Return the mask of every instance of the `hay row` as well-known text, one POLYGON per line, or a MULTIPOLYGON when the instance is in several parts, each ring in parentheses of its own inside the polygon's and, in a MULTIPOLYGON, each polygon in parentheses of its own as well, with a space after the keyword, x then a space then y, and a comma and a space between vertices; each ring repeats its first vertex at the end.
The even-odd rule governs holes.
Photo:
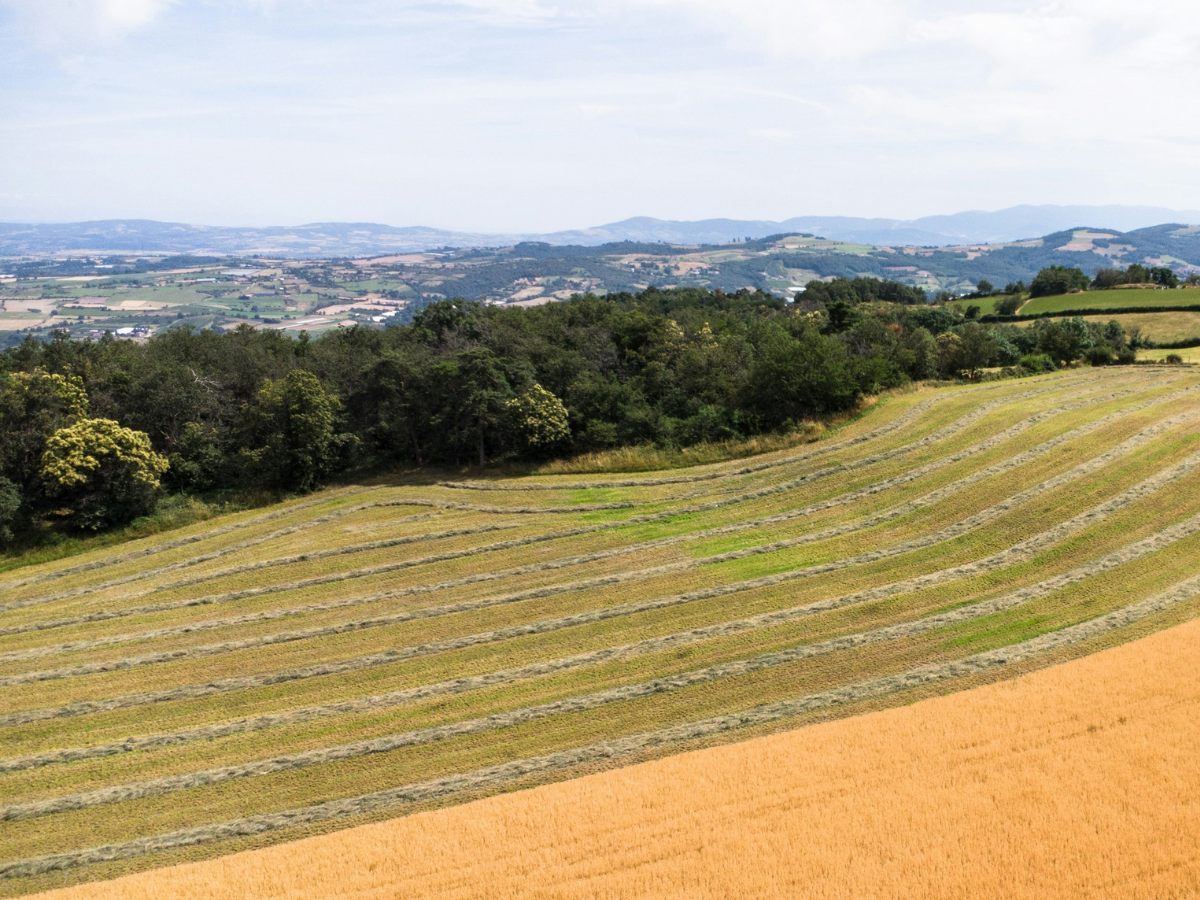
MULTIPOLYGON (((875 457, 805 475, 792 481, 723 499, 636 517, 622 521, 583 526, 403 561, 349 570, 341 573, 312 577, 260 588, 254 588, 177 602, 181 605, 207 605, 340 582, 354 578, 367 577, 489 552, 501 551, 538 543, 656 522, 683 515, 709 511, 791 490, 807 481, 877 462, 882 457, 875 457)), ((993 438, 896 477, 878 483, 864 493, 854 493, 855 499, 889 486, 900 484, 994 446, 993 438)), ((172 583, 125 595, 122 599, 131 599, 206 580, 216 576, 210 573, 203 578, 172 583)), ((882 455, 888 457, 922 447, 934 440, 934 434, 918 442, 882 455)), ((48 602, 54 597, 18 601, 1 607, 0 611, 48 602)), ((996 437, 1002 440, 1025 429, 1028 425, 1020 423, 996 437)), ((241 573, 274 564, 272 560, 239 567, 241 573)), ((375 505, 420 505, 416 500, 384 501, 375 505)), ((1076 405, 1068 405, 1035 417, 1055 415, 1076 405)), ((137 608, 147 610, 179 608, 168 604, 137 608)), ((1080 403, 1103 402, 1117 395, 1111 395, 1095 400, 1080 403)), ((0 635, 20 632, 12 629, 0 629, 0 635)), ((520 567, 511 574, 524 574, 529 567, 520 567)), ((839 504, 828 500, 820 509, 839 504)), ((28 626, 16 626, 20 630, 37 630, 28 626)), ((1146 405, 1162 402, 1167 398, 1159 398, 1146 405)), ((112 615, 129 614, 115 610, 112 615)), ((590 555, 580 560, 593 561, 590 555)))
MULTIPOLYGON (((155 568, 144 569, 122 577, 74 588, 54 594, 41 596, 0 607, 0 611, 45 603, 101 591, 209 562, 277 539, 295 534, 354 513, 374 508, 384 504, 391 506, 398 504, 394 501, 374 501, 341 509, 261 536, 240 541, 225 547, 155 568)), ((286 558, 278 564, 337 555, 337 548, 286 558)), ((471 532, 460 531, 410 536, 410 540, 398 539, 402 544, 471 532)), ((395 523, 425 520, 437 517, 441 513, 426 513, 404 517, 395 523)), ((210 573, 184 583, 198 583, 213 577, 218 577, 218 573, 210 573)), ((492 526, 483 530, 497 530, 500 526, 492 526)), ((236 569, 219 574, 236 573, 236 569)), ((390 542, 380 546, 392 546, 390 542)))
MULTIPOLYGON (((483 525, 403 536, 361 544, 317 550, 229 567, 166 583, 148 590, 125 595, 130 598, 204 583, 211 580, 280 566, 324 559, 423 542, 508 530, 520 526, 514 523, 494 523, 483 525)), ((25 599, 0 610, 19 605, 23 608, 95 592, 150 577, 158 572, 148 573, 77 588, 57 594, 25 599)), ((218 555, 224 555, 219 552, 207 559, 199 558, 172 565, 181 568, 208 561, 218 555)), ((384 501, 380 503, 365 504, 362 508, 371 508, 383 505, 405 505, 397 501, 384 501)), ((279 536, 275 534, 263 539, 279 536)))
POLYGON ((0 878, 27 877, 217 841, 383 811, 509 784, 524 778, 569 770, 591 762, 611 763, 657 749, 674 746, 752 726, 767 724, 821 709, 882 697, 927 685, 977 675, 1105 635, 1200 595, 1200 577, 1194 577, 1163 593, 1097 618, 997 650, 981 652, 960 660, 918 666, 896 675, 886 676, 795 699, 768 704, 652 732, 644 732, 538 757, 516 760, 472 772, 338 800, 90 848, 21 859, 0 864, 0 878))
MULTIPOLYGON (((119 671, 170 662, 196 659, 240 651, 361 631, 449 614, 435 609, 409 610, 367 619, 262 635, 207 645, 0 677, 0 687, 119 671)), ((1178 421, 1193 417, 1196 413, 1185 413, 1150 428, 1106 453, 1040 483, 942 529, 911 540, 831 562, 810 566, 788 575, 794 577, 810 577, 919 550, 954 539, 980 527, 1041 494, 1099 470, 1112 461, 1149 442, 1178 421)), ((536 589, 536 596, 544 597, 598 586, 629 582, 777 552, 858 530, 854 522, 813 533, 632 572, 586 580, 583 586, 575 584, 536 589)), ((1141 483, 1153 491, 1193 470, 1186 462, 1167 470, 1169 477, 1156 476, 1141 483)), ((502 601, 488 599, 457 604, 454 613, 497 605, 502 601)), ((2 655, 0 659, 43 657, 36 648, 2 655)), ((74 651, 103 647, 106 638, 90 642, 75 642, 74 651)), ((739 592, 757 587, 757 579, 723 586, 739 592)), ((1138 496, 1136 486, 1129 496, 1138 496)))
POLYGON ((862 435, 827 444, 823 442, 816 448, 805 447, 803 452, 795 453, 779 459, 726 471, 720 471, 653 479, 631 479, 600 481, 568 482, 549 484, 511 484, 495 482, 438 481, 437 486, 454 489, 492 491, 558 490, 579 490, 613 488, 648 487, 686 483, 694 483, 756 473, 861 444, 886 435, 906 426, 926 412, 931 407, 946 400, 950 396, 930 397, 915 405, 892 422, 862 435))
POLYGON ((389 520, 358 526, 342 526, 341 531, 345 533, 354 533, 371 530, 375 530, 394 527, 398 525, 405 524, 418 520, 438 517, 442 513, 430 513, 402 517, 397 519, 389 520))
MULTIPOLYGON (((632 479, 601 481, 569 482, 549 484, 511 484, 500 482, 474 481, 439 481, 438 486, 454 489, 488 491, 579 490, 607 488, 651 487, 665 485, 700 482, 741 476, 761 472, 864 443, 886 435, 906 426, 934 405, 960 394, 930 398, 915 405, 892 422, 865 434, 832 443, 775 460, 730 470, 654 479, 632 479)), ((1030 396, 1030 391, 1012 398, 1030 396)))
MULTIPOLYGON (((668 650, 701 641, 779 626, 819 613, 894 597, 984 574, 1031 558, 1047 542, 1046 532, 985 559, 808 604, 578 654, 554 660, 539 661, 513 669, 418 686, 371 697, 254 716, 230 722, 205 725, 159 735, 135 736, 111 744, 49 751, 45 753, 0 761, 0 773, 211 739, 304 723, 320 718, 366 712, 417 701, 513 683, 542 676, 668 650)), ((1116 564, 1127 562, 1193 534, 1197 529, 1196 517, 1112 553, 1102 559, 1040 584, 1064 587, 1081 577, 1089 577, 1116 564)), ((1035 585, 1003 596, 1031 599, 1027 592, 1039 587, 1035 585)), ((1062 526, 1058 526, 1050 539, 1066 537, 1062 526)), ((981 608, 979 603, 962 609, 981 608)), ((998 603, 1004 598, 981 602, 998 603)))
MULTIPOLYGON (((549 619, 327 663, 316 664, 267 674, 234 677, 197 684, 0 715, 0 728, 40 721, 72 717, 179 700, 190 699, 363 670, 440 653, 480 646, 672 607, 776 585, 896 555, 891 547, 842 560, 793 571, 549 619)), ((1148 496, 1200 467, 1199 452, 1093 508, 989 557, 907 580, 898 584, 930 586, 999 569, 1031 558, 1053 544, 1148 496)), ((116 661, 53 671, 74 674, 124 670, 130 661, 116 661), (83 672, 92 665, 98 668, 83 672)), ((0 680, 0 685, 43 681, 47 673, 29 673, 0 680)), ((811 605, 813 612, 842 607, 845 597, 811 605)), ((905 552, 931 545, 930 535, 909 542, 905 552)), ((885 596, 895 585, 864 592, 885 596)))
MULTIPOLYGON (((196 623, 1 653, 0 663, 92 649, 129 642, 185 635, 205 630, 242 625, 317 612, 360 606, 398 597, 396 591, 265 611, 196 623)), ((1150 401, 1102 418, 1047 441, 1004 462, 982 469, 928 495, 851 523, 811 533, 795 540, 807 543, 845 535, 891 521, 945 499, 972 484, 1011 469, 1158 401, 1150 401)), ((557 568, 666 547, 785 521, 811 508, 764 518, 636 543, 619 548, 553 561, 557 568)), ((937 468, 998 445, 1045 419, 1098 401, 1082 401, 1036 415, 979 444, 936 462, 937 468)), ((1199 413, 1178 415, 1147 429, 1095 460, 1108 462, 1137 448, 1173 425, 1199 413)), ((68 619, 32 623, 0 629, 1 636, 114 618, 107 611, 68 619)), ((1092 470, 1078 467, 1039 486, 1039 490, 1048 490, 1092 470)), ((611 576, 574 583, 568 590, 576 590, 615 583, 611 576)), ((865 496, 893 483, 891 478, 841 498, 865 496)), ((648 578, 661 573, 657 568, 643 571, 648 578)), ((124 614, 152 611, 150 607, 141 607, 124 614)), ((521 599, 548 596, 540 592, 521 599)), ((720 560, 711 557, 696 564, 720 560)), ((928 474, 922 466, 919 474, 928 474)))
POLYGON ((150 547, 119 554, 22 579, 0 583, 0 591, 12 590, 33 584, 100 569, 146 557, 230 533, 237 530, 281 518, 301 510, 333 501, 363 490, 361 487, 344 490, 324 492, 321 496, 290 505, 285 508, 271 511, 240 522, 233 523, 193 535, 174 539, 150 547))
MULTIPOLYGON (((261 760, 113 786, 46 799, 0 806, 0 821, 15 821, 133 800, 247 778, 263 776, 356 758, 519 725, 556 715, 586 711, 617 702, 623 702, 757 672, 819 656, 916 635, 1018 607, 1151 554, 1200 531, 1200 515, 1060 575, 1003 595, 912 621, 664 677, 537 705, 510 710, 471 720, 261 760)), ((709 636, 725 636, 750 630, 730 624, 705 629, 709 636)), ((769 627, 788 619, 778 615, 758 617, 755 628, 769 627)))

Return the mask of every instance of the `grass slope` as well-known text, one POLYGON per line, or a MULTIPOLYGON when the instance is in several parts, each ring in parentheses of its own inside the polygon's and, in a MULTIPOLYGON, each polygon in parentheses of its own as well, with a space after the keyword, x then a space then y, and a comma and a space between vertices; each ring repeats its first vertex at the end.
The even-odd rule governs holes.
POLYGON ((1189 288, 1170 290, 1147 288, 1131 288, 1091 291, 1034 298, 1025 303, 1018 312, 1023 315, 1068 312, 1075 310, 1120 309, 1142 306, 1154 307, 1173 306, 1184 307, 1200 305, 1200 290, 1189 288))
POLYGON ((161 535, 3 574, 0 587, 0 892, 16 894, 250 848, 877 707, 1023 670, 1192 615, 1200 588, 1191 584, 1200 536, 1200 375, 1182 367, 1068 371, 1043 378, 901 394, 822 440, 750 459, 644 475, 581 473, 342 489, 270 510, 223 517, 161 535))
POLYGON ((1200 760, 1200 624, 1194 622, 1023 678, 897 709, 665 759, 511 795, 208 862, 172 868, 55 893, 51 900, 198 900, 362 897, 527 898, 656 897, 814 897, 1151 898, 1194 895, 1200 888, 1200 782, 1191 776, 1200 760))

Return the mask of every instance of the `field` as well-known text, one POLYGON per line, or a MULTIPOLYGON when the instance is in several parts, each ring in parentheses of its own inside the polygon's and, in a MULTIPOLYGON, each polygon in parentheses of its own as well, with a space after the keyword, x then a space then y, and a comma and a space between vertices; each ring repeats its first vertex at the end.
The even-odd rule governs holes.
POLYGON ((1122 323, 1128 334, 1136 327, 1143 337, 1158 343, 1170 343, 1192 339, 1200 339, 1200 312, 1171 312, 1123 314, 1108 316, 1087 316, 1086 319, 1103 324, 1114 319, 1122 323))
POLYGON ((1200 890, 1200 781, 1192 777, 1200 760, 1200 623, 1191 622, 1132 643, 1016 679, 895 709, 678 756, 520 793, 228 857, 66 890, 45 900, 297 900, 331 900, 339 897, 580 900, 596 897, 712 898, 980 898, 1154 898, 1195 896, 1200 890))
POLYGON ((1200 346, 1191 348, 1169 349, 1157 349, 1143 350, 1138 353, 1139 359, 1154 361, 1163 361, 1167 356, 1178 355, 1185 363, 1200 363, 1200 346))
POLYGON ((4 573, 0 586, 0 889, 11 895, 225 854, 877 709, 1025 672, 1189 619, 1200 609, 1200 374, 1185 366, 1068 370, 1045 377, 898 393, 813 443, 743 460, 653 474, 564 474, 466 481, 407 481, 343 487, 274 508, 238 514, 106 550, 4 573))
POLYGON ((1101 290, 1034 298, 1022 305, 1018 313, 1025 315, 1055 312, 1068 312, 1079 309, 1116 309, 1141 306, 1162 306, 1177 307, 1200 306, 1200 290, 1193 288, 1184 288, 1169 290, 1146 288, 1101 290))

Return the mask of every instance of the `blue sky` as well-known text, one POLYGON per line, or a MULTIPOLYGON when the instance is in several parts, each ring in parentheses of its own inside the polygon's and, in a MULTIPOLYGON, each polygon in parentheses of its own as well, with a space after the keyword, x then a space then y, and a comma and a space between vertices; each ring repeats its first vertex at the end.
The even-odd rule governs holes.
POLYGON ((37 221, 143 217, 207 224, 282 224, 338 220, 500 231, 540 231, 597 224, 632 216, 773 218, 812 214, 902 217, 1031 203, 1126 203, 1200 209, 1200 120, 1191 109, 1200 71, 1200 3, 1098 0, 940 2, 936 0, 468 0, 461 2, 269 0, 0 0, 0 220, 37 221))

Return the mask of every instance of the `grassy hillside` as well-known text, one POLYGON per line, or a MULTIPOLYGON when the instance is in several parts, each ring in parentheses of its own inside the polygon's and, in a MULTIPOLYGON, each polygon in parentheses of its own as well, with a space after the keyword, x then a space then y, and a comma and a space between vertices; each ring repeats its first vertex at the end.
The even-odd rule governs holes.
POLYGON ((54 891, 45 900, 333 900, 350 897, 436 897, 442 900, 740 897, 821 900, 867 897, 976 900, 1191 897, 1199 890, 1200 782, 1193 776, 1200 758, 1200 622, 1195 621, 1007 682, 889 710, 685 754, 539 788, 237 855, 54 891))
POLYGON ((0 593, 0 891, 15 894, 283 840, 858 711, 1019 671, 1190 616, 1200 602, 1194 562, 1200 547, 1200 374, 1184 368, 1128 367, 899 395, 816 443, 762 457, 658 475, 555 475, 521 479, 344 488, 264 512, 244 513, 80 557, 4 574, 0 593))
POLYGON ((1080 309, 1121 309, 1140 306, 1157 307, 1169 306, 1174 307, 1200 306, 1200 290, 1189 288, 1169 290, 1142 288, 1126 289, 1100 290, 1034 298, 1030 300, 1021 307, 1019 312, 1024 315, 1057 312, 1068 312, 1080 309))
MULTIPOLYGON (((1134 328, 1138 329, 1142 337, 1161 344, 1167 344, 1200 338, 1200 312, 1181 311, 1177 312, 1142 313, 1086 316, 1087 320, 1104 324, 1115 319, 1122 324, 1127 333, 1131 333, 1134 328)), ((1148 350, 1139 353, 1139 358, 1157 358, 1154 356, 1147 356, 1148 350)))

